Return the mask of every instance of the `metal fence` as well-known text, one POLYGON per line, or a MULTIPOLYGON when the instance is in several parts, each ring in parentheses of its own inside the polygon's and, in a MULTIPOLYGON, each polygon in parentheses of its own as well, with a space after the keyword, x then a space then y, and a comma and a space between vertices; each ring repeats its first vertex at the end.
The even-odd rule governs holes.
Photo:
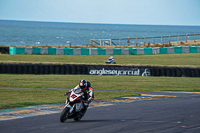
POLYGON ((135 46, 146 44, 150 44, 161 43, 161 44, 165 43, 178 42, 176 43, 184 42, 188 42, 186 41, 191 40, 195 42, 197 41, 195 40, 200 40, 200 34, 188 34, 186 35, 181 35, 165 36, 149 37, 132 38, 128 38, 112 39, 90 39, 90 45, 108 46, 124 46, 137 45, 135 46))

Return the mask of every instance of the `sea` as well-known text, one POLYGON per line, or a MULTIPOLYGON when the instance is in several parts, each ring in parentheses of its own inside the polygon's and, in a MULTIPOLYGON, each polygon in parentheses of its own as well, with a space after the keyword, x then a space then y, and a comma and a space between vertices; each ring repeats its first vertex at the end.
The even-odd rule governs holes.
MULTIPOLYGON (((147 39, 150 37, 171 36, 182 35, 200 34, 200 26, 185 26, 157 25, 153 25, 119 24, 105 24, 83 23, 76 23, 54 22, 47 22, 25 21, 4 20, 0 20, 0 46, 27 46, 31 45, 44 46, 57 46, 80 45, 86 45, 90 44, 90 39, 122 39, 120 43, 119 40, 113 40, 115 45, 128 45, 128 41, 123 38, 141 38, 137 40, 137 44, 143 44, 145 39, 141 39, 147 36, 146 43, 151 43, 153 42, 152 38, 147 39)), ((178 41, 182 41, 189 40, 194 40, 194 36, 180 36, 178 41)), ((129 45, 136 45, 136 40, 134 39, 130 39, 129 45)), ((162 39, 158 38, 154 38, 154 42, 160 43, 162 39)), ((171 37, 170 41, 177 41, 177 37, 171 37)), ((163 38, 163 43, 168 42, 169 38, 165 37, 167 38, 163 38)), ((196 35, 195 39, 200 40, 200 35, 196 35)), ((94 43, 95 45, 99 45, 98 43, 94 43)))

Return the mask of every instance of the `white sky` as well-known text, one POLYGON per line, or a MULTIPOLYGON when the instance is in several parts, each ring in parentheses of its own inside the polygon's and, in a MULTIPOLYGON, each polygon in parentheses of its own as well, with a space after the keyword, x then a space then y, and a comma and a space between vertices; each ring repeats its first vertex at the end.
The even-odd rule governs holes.
POLYGON ((200 0, 0 0, 0 19, 5 20, 16 20, 39 21, 64 22, 92 23, 100 23, 123 24, 140 24, 163 25, 196 25, 200 26, 200 0))

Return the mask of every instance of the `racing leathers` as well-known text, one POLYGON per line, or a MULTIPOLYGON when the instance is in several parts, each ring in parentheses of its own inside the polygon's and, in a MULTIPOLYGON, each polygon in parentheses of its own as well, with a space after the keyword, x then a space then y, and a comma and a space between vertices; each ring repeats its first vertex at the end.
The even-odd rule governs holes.
POLYGON ((84 108, 83 110, 82 108, 81 114, 79 114, 83 116, 85 113, 89 105, 89 103, 91 103, 94 98, 94 94, 93 89, 90 82, 87 82, 87 86, 85 90, 83 92, 79 85, 77 85, 73 90, 72 88, 69 92, 73 91, 76 92, 76 91, 79 92, 80 91, 84 93, 83 96, 84 94, 84 100, 83 98, 84 102, 83 100, 84 108))
MULTIPOLYGON (((89 103, 87 104, 91 103, 94 98, 94 94, 93 89, 90 82, 87 82, 87 88, 83 91, 82 91, 84 94, 84 98, 85 102, 89 103)), ((75 91, 73 92, 80 91, 81 91, 81 89, 78 84, 75 88, 70 90, 71 91, 75 91)))

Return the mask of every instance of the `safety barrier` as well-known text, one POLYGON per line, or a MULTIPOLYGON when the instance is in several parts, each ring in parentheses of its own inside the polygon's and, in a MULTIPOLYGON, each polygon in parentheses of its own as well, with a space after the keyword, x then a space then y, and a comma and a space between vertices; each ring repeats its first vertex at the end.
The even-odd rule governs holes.
POLYGON ((131 66, 111 65, 87 65, 67 64, 25 64, 27 63, 21 64, 12 64, 0 63, 0 73, 3 74, 72 74, 101 75, 120 75, 141 76, 160 76, 181 77, 200 77, 200 68, 182 68, 175 67, 171 68, 165 67, 139 66, 131 66))
POLYGON ((9 52, 9 47, 0 47, 0 54, 8 54, 9 52))
POLYGON ((143 55, 158 54, 162 54, 181 53, 200 53, 200 46, 180 46, 176 47, 163 47, 145 48, 112 48, 114 49, 108 48, 49 48, 31 47, 9 47, 9 52, 11 55, 16 54, 41 54, 60 55, 143 55))

